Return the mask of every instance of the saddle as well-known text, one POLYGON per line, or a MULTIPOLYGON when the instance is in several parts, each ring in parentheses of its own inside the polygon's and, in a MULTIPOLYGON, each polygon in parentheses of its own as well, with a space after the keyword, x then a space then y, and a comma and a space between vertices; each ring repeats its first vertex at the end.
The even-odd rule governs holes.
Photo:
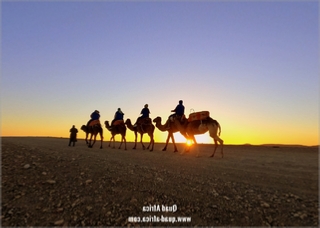
POLYGON ((92 127, 96 125, 101 125, 99 120, 92 120, 89 124, 89 125, 87 126, 92 127))
POLYGON ((124 121, 122 120, 117 120, 113 122, 113 126, 124 124, 124 121))
POLYGON ((210 113, 208 112, 210 111, 201 111, 199 112, 190 113, 189 115, 188 122, 194 121, 197 120, 203 120, 208 118, 210 113))
POLYGON ((148 125, 152 123, 151 118, 143 118, 139 120, 137 124, 140 125, 148 125))
POLYGON ((145 131, 146 130, 142 127, 146 125, 151 125, 152 123, 152 122, 151 118, 141 118, 137 123, 137 127, 139 127, 144 133, 145 131))
POLYGON ((175 119, 179 120, 181 124, 182 123, 185 122, 186 118, 185 115, 181 116, 175 115, 169 117, 170 122, 174 122, 175 119))

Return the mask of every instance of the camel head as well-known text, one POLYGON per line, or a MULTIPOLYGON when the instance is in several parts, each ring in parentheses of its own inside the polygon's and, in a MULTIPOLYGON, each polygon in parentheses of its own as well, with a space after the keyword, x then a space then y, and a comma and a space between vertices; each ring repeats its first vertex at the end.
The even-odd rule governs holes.
POLYGON ((157 116, 159 117, 157 117, 154 119, 153 120, 154 123, 161 123, 161 117, 157 116))
POLYGON ((108 128, 110 126, 108 121, 103 122, 105 123, 105 127, 108 128))
POLYGON ((132 125, 131 120, 129 118, 125 121, 125 125, 132 125))
POLYGON ((85 132, 87 132, 87 126, 86 125, 82 125, 81 127, 81 131, 82 130, 85 132))

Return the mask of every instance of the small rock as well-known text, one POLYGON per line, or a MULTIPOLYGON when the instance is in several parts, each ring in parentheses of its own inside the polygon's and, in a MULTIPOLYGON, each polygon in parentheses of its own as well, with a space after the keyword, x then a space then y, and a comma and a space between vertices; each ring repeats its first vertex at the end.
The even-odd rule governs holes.
POLYGON ((162 182, 164 180, 158 177, 157 180, 157 181, 162 182))
POLYGON ((26 166, 25 164, 23 168, 25 169, 29 169, 30 168, 30 164, 26 164, 26 166))
POLYGON ((58 219, 55 223, 54 221, 54 225, 61 225, 65 222, 64 221, 63 219, 59 220, 58 219))
POLYGON ((136 203, 137 201, 137 199, 133 198, 129 201, 132 203, 136 203))
POLYGON ((223 196, 223 198, 229 201, 231 199, 229 197, 225 196, 223 196))
POLYGON ((87 181, 84 183, 89 184, 93 181, 91 179, 87 179, 89 180, 85 180, 87 181))
POLYGON ((57 182, 54 180, 47 180, 46 182, 50 184, 55 184, 57 182))

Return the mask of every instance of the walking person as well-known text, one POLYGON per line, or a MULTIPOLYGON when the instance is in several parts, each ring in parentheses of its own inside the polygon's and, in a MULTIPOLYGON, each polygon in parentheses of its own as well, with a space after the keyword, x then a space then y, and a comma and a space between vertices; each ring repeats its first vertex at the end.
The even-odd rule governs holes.
POLYGON ((73 142, 73 146, 75 146, 75 142, 77 142, 77 134, 78 132, 77 127, 76 129, 74 124, 70 130, 70 136, 69 145, 70 147, 73 142))

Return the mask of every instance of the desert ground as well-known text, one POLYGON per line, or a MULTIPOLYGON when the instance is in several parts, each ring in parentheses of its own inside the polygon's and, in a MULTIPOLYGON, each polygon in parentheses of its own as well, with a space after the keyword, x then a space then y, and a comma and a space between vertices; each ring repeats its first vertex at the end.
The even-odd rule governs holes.
MULTIPOLYGON (((164 144, 155 144, 154 151, 142 150, 141 144, 133 151, 133 143, 128 143, 128 150, 108 148, 108 142, 104 142, 103 149, 99 149, 99 144, 95 144, 93 148, 88 148, 83 140, 78 140, 75 147, 68 147, 68 139, 63 138, 27 137, 1 137, 2 147, 1 218, 2 226, 179 226, 303 226, 318 227, 319 223, 319 184, 318 147, 228 145, 224 146, 224 158, 218 150, 214 158, 210 158, 214 145, 199 145, 200 157, 196 157, 196 150, 192 147, 190 152, 182 154, 173 152, 173 147, 170 143, 166 152, 162 151, 164 144)), ((184 145, 178 144, 178 148, 181 153, 184 145)))

